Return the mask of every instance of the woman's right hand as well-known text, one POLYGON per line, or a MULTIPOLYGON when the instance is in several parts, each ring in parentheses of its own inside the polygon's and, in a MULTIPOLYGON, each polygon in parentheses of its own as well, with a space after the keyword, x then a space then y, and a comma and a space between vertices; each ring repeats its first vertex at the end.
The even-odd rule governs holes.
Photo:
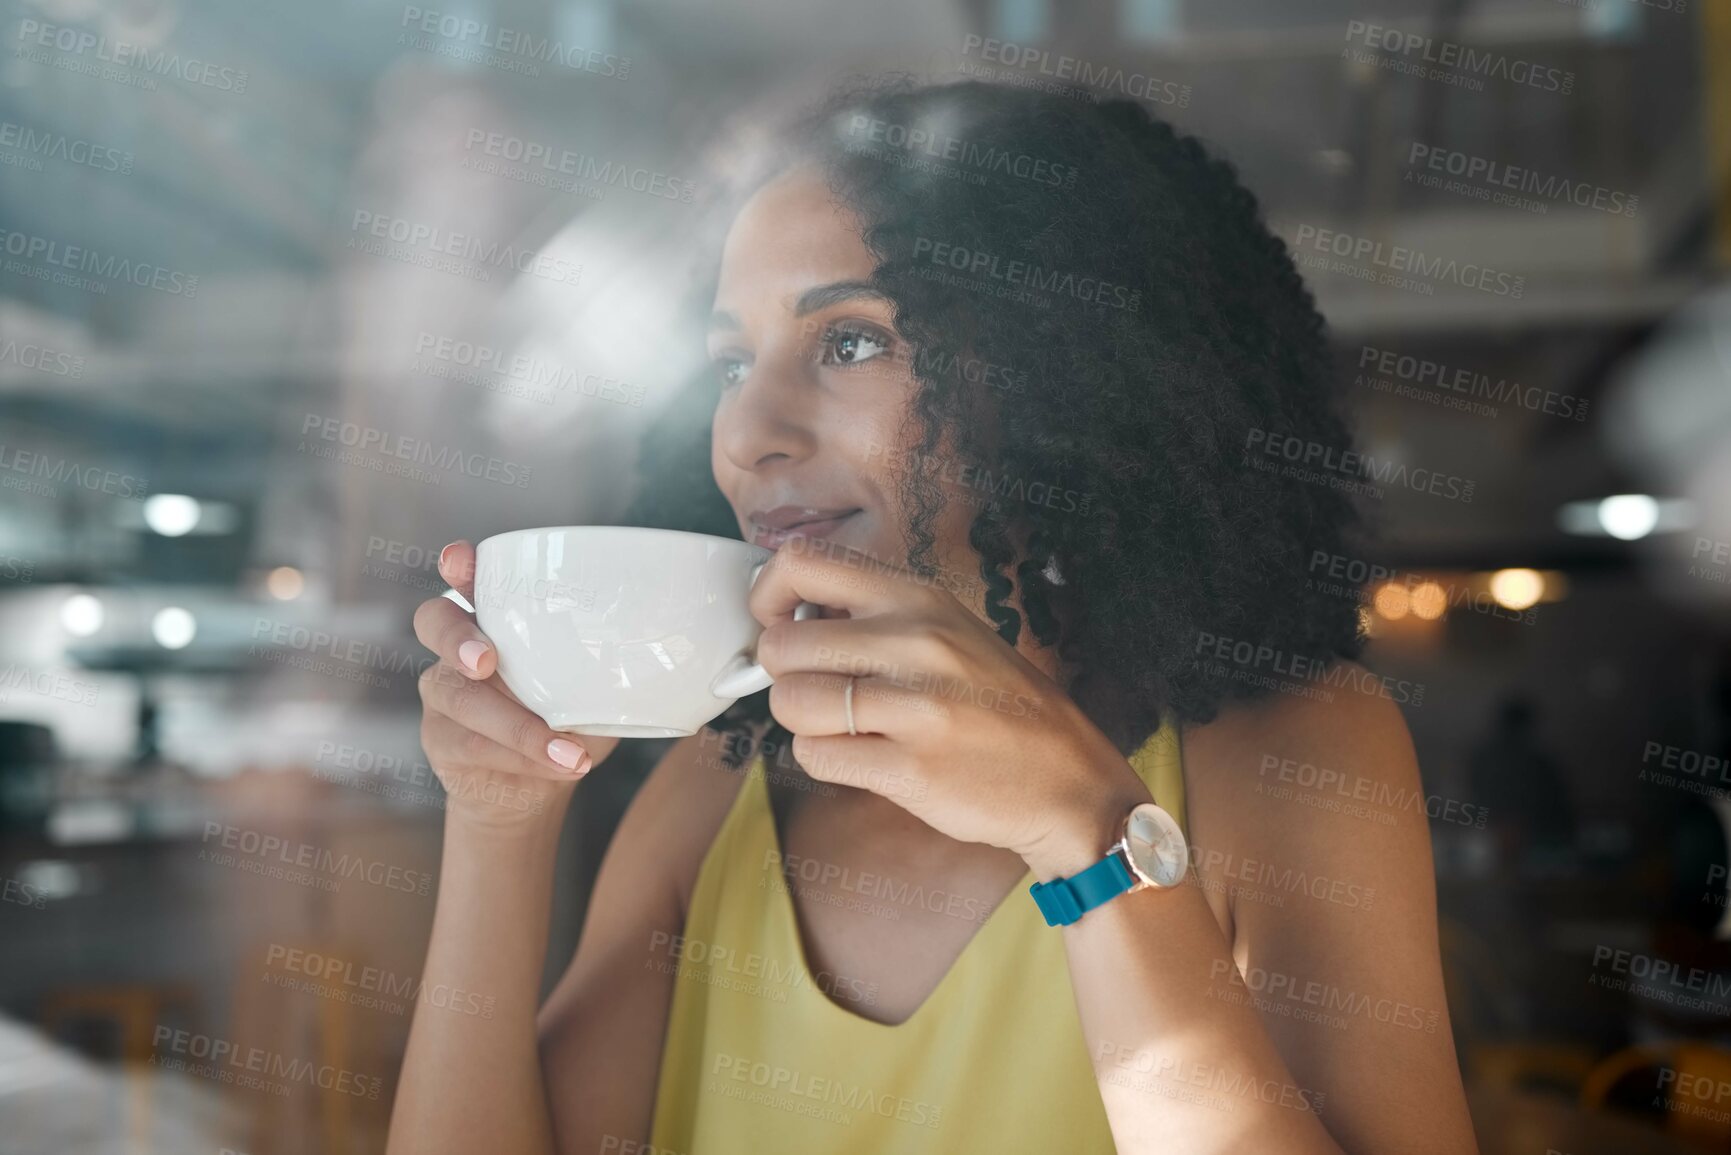
MULTIPOLYGON (((449 598, 438 596, 421 603, 414 616, 415 636, 439 658, 418 679, 423 708, 421 741, 430 765, 447 791, 447 814, 489 825, 535 824, 541 814, 561 819, 574 784, 615 750, 619 738, 557 733, 518 700, 497 675, 497 652, 470 614, 449 598)), ((447 545, 439 559, 439 575, 473 605, 476 549, 464 540, 447 545)))

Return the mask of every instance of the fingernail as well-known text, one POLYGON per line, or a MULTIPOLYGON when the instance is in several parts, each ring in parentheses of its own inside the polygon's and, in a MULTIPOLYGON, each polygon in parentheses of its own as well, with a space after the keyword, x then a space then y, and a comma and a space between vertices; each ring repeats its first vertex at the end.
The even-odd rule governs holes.
POLYGON ((565 739, 557 738, 550 741, 547 748, 548 755, 556 763, 567 770, 576 773, 586 760, 587 751, 578 745, 565 739))
POLYGON ((488 651, 488 645, 481 641, 472 639, 463 643, 459 648, 458 655, 464 666, 472 672, 479 673, 479 661, 488 651))

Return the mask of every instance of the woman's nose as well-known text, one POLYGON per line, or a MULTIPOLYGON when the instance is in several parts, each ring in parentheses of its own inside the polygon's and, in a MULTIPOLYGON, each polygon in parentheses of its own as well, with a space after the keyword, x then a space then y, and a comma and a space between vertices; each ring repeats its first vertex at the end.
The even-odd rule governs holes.
POLYGON ((751 471, 778 458, 801 460, 811 453, 817 441, 813 418, 813 396, 802 365, 791 355, 774 354, 767 356, 760 355, 738 387, 732 401, 717 412, 713 434, 720 449, 735 467, 751 471))

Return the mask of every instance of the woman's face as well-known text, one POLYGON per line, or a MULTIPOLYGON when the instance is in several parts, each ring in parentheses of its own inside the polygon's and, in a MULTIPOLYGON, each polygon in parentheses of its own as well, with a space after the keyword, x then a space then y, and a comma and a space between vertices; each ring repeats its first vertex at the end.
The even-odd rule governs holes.
MULTIPOLYGON (((898 478, 915 466, 902 427, 918 388, 907 347, 893 332, 891 304, 868 288, 874 262, 849 213, 835 205, 820 172, 810 167, 792 170, 757 192, 735 219, 725 244, 707 346, 718 396, 712 439, 712 469, 746 539, 773 549, 792 536, 826 540, 884 560, 906 563, 905 515, 898 499, 898 478)), ((978 574, 965 538, 974 510, 952 497, 933 526, 936 558, 950 574, 978 574)), ((937 477, 955 474, 954 468, 934 461, 918 463, 937 477)))

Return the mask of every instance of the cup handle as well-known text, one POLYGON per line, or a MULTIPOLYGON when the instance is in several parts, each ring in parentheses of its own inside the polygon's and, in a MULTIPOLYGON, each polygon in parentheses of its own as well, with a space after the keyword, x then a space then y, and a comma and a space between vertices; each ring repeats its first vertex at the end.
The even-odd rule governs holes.
MULTIPOLYGON (((742 653, 734 656, 712 682, 711 693, 719 699, 736 700, 764 689, 772 684, 773 678, 750 654, 742 653)), ((795 609, 794 620, 803 621, 815 616, 821 611, 817 604, 803 602, 795 609)), ((766 563, 760 563, 752 570, 748 588, 754 585, 766 563)))

